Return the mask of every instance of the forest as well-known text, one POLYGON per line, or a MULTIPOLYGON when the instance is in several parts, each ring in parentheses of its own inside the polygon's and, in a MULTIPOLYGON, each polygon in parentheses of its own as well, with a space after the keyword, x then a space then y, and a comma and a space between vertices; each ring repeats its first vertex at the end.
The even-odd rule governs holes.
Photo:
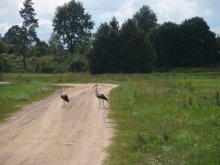
POLYGON ((155 13, 147 4, 142 6, 133 16, 125 21, 120 25, 116 17, 113 16, 110 22, 102 22, 95 31, 94 27, 95 23, 91 18, 91 14, 88 13, 81 2, 73 0, 61 6, 57 6, 52 23, 53 27, 53 31, 48 41, 39 40, 36 29, 39 28, 37 16, 31 0, 24 0, 22 8, 18 11, 23 21, 21 26, 17 25, 11 26, 5 34, 0 34, 0 72, 30 72, 37 73, 41 72, 46 73, 83 72, 89 72, 93 74, 112 73, 149 73, 155 71, 160 71, 164 72, 178 68, 219 68, 220 60, 220 36, 212 31, 206 21, 201 17, 194 17, 185 20, 179 24, 172 22, 166 22, 159 24, 155 13))

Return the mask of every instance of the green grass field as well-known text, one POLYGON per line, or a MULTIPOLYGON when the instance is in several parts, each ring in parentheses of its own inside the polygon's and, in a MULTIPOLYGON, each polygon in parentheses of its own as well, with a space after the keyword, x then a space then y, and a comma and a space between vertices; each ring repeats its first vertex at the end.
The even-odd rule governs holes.
POLYGON ((55 89, 55 87, 51 87, 49 84, 41 82, 14 82, 11 84, 3 84, 5 85, 0 84, 0 93, 1 91, 0 100, 0 122, 7 118, 10 114, 19 110, 26 105, 31 103, 31 102, 40 100, 50 95, 55 89))
POLYGON ((21 105, 29 103, 34 100, 35 96, 39 99, 50 94, 55 90, 49 85, 52 83, 69 82, 73 83, 98 82, 115 83, 120 85, 111 92, 110 99, 111 109, 110 116, 116 123, 116 131, 112 145, 108 148, 109 158, 103 163, 111 165, 124 165, 157 164, 172 165, 193 164, 216 165, 220 164, 220 73, 181 73, 159 74, 113 75, 101 75, 75 74, 67 73, 65 74, 3 74, 1 78, 5 81, 11 81, 15 84, 7 85, 0 85, 1 96, 0 97, 0 112, 1 118, 8 116, 8 110, 13 104, 17 111, 21 105), (16 99, 23 96, 31 99, 25 101, 16 99), (49 93, 40 89, 48 89, 49 93))

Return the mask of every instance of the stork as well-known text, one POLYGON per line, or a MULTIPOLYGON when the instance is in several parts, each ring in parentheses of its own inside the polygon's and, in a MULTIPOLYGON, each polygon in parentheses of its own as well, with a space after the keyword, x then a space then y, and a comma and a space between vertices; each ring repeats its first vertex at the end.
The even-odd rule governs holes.
POLYGON ((60 96, 63 100, 63 105, 61 105, 65 107, 65 102, 69 102, 69 97, 68 99, 67 93, 66 95, 63 91, 62 93, 62 89, 61 92, 60 96))
POLYGON ((100 108, 100 98, 103 102, 103 106, 105 109, 104 100, 108 101, 108 100, 105 96, 105 95, 98 92, 98 84, 97 84, 92 88, 96 87, 96 96, 99 100, 99 110, 100 108))

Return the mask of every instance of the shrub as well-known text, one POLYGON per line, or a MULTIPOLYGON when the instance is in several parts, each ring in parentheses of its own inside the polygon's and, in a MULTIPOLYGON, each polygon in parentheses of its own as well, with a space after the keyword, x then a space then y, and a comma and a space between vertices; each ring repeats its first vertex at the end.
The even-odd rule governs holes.
POLYGON ((69 66, 69 71, 74 72, 86 72, 88 69, 88 62, 86 58, 84 57, 86 56, 81 56, 77 54, 76 57, 75 55, 73 59, 72 57, 72 59, 69 66))

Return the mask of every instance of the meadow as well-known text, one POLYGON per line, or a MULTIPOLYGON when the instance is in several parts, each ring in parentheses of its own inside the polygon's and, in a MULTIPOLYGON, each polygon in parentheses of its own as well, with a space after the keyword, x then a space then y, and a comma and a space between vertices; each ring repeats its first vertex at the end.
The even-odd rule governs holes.
POLYGON ((80 74, 67 73, 63 74, 23 74, 7 73, 1 75, 1 81, 11 81, 13 84, 4 85, 0 85, 0 119, 3 120, 11 113, 20 109, 24 105, 48 96, 57 89, 49 84, 56 83, 84 83, 89 82, 100 83, 98 82, 119 84, 119 87, 113 90, 110 95, 110 112, 109 117, 116 122, 116 130, 112 145, 107 150, 110 156, 103 164, 116 165, 164 164, 170 165, 195 164, 214 165, 220 164, 220 73, 212 72, 205 72, 203 73, 165 73, 161 74, 157 73, 149 74, 115 74, 91 75, 86 73, 80 74))

